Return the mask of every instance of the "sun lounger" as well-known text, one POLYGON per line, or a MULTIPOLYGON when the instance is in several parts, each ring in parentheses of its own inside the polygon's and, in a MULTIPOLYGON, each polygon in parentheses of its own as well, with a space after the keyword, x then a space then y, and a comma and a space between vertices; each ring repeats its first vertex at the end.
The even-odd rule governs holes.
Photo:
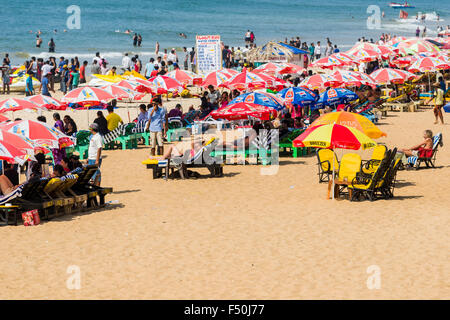
POLYGON ((183 127, 183 123, 181 117, 169 117, 168 120, 167 140, 169 142, 173 142, 175 137, 179 138, 176 140, 180 141, 181 136, 176 137, 178 132, 182 132, 186 129, 184 128, 183 127))
POLYGON ((435 168, 435 163, 437 151, 439 146, 443 147, 442 137, 442 133, 437 133, 433 138, 433 146, 431 156, 428 157, 419 155, 420 156, 411 156, 407 158, 407 162, 412 168, 417 169, 420 167, 421 163, 425 163, 425 164, 427 168, 431 167, 435 168))
POLYGON ((330 182, 330 175, 332 178, 334 170, 335 175, 339 170, 339 163, 338 159, 336 155, 332 150, 326 149, 318 149, 317 152, 318 165, 318 169, 319 183, 326 182, 330 182), (333 165, 333 158, 334 160, 334 168, 333 165))
POLYGON ((96 186, 91 183, 91 180, 98 168, 96 165, 89 165, 77 169, 71 172, 73 174, 77 174, 78 178, 74 185, 68 190, 71 194, 75 193, 77 195, 87 195, 87 208, 97 207, 105 206, 105 198, 107 194, 112 193, 113 188, 109 187, 102 187, 96 186))
POLYGON ((17 225, 17 218, 19 206, 13 205, 12 202, 15 198, 20 197, 23 189, 24 185, 20 185, 14 190, 10 193, 9 194, 0 196, 0 225, 8 225, 9 223, 9 218, 11 214, 14 215, 15 224, 17 225))
POLYGON ((183 157, 178 157, 174 159, 166 159, 162 160, 154 159, 148 159, 142 162, 144 164, 149 168, 153 170, 153 179, 163 177, 167 180, 170 172, 173 177, 175 171, 179 172, 182 179, 187 178, 187 170, 190 168, 208 168, 212 177, 219 177, 223 175, 223 164, 217 162, 211 156, 212 163, 207 163, 206 159, 203 155, 207 154, 211 154, 211 152, 214 148, 216 139, 213 138, 203 145, 201 149, 197 151, 194 155, 183 162, 183 157))
MULTIPOLYGON (((353 153, 348 153, 343 155, 339 165, 339 170, 337 176, 337 180, 341 182, 346 182, 351 183, 351 182, 361 170, 361 166, 362 162, 360 155, 353 153)), ((342 193, 347 188, 348 184, 341 184, 339 192, 342 193)))
POLYGON ((376 170, 385 156, 387 150, 386 146, 382 145, 378 145, 373 148, 372 156, 371 159, 366 161, 364 160, 362 161, 363 165, 362 168, 362 172, 365 174, 373 174, 376 170))
POLYGON ((356 175, 352 182, 348 185, 348 189, 352 191, 351 193, 352 195, 350 199, 352 201, 358 199, 362 197, 366 198, 372 201, 376 199, 376 195, 377 189, 381 186, 382 180, 386 173, 388 169, 392 159, 390 149, 385 155, 385 156, 376 170, 372 175, 356 175))

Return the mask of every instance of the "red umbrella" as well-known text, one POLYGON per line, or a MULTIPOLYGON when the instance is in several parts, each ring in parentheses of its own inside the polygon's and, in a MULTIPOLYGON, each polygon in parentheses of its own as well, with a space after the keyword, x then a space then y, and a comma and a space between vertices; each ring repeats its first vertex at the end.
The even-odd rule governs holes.
POLYGON ((252 103, 238 102, 239 103, 231 104, 213 111, 209 114, 215 119, 240 120, 244 119, 248 119, 249 116, 261 119, 262 120, 269 120, 273 117, 275 117, 277 113, 275 109, 252 103))
POLYGON ((5 130, 1 128, 0 129, 0 142, 6 142, 13 145, 18 149, 20 149, 31 155, 35 154, 34 153, 35 146, 32 141, 25 137, 5 130))
POLYGON ((150 87, 147 86, 149 85, 145 85, 136 81, 136 79, 132 80, 123 80, 115 84, 117 86, 123 87, 142 93, 152 93, 152 91, 150 87))
POLYGON ((31 102, 27 100, 18 98, 10 98, 0 102, 0 113, 6 112, 9 111, 17 111, 21 110, 28 109, 32 110, 37 108, 37 106, 31 102))
POLYGON ((450 68, 450 64, 445 62, 442 60, 438 58, 430 57, 422 57, 418 59, 407 69, 411 72, 433 72, 442 69, 448 69, 450 68))
POLYGON ((5 116, 0 114, 0 123, 5 122, 11 120, 9 118, 5 116))
POLYGON ((403 83, 408 80, 414 79, 415 75, 409 72, 397 69, 387 68, 380 68, 382 69, 378 69, 370 74, 370 76, 374 79, 377 84, 378 84, 401 83, 403 83))
POLYGON ((168 92, 176 91, 180 92, 184 90, 183 89, 182 84, 178 81, 174 79, 167 76, 163 76, 159 75, 160 76, 153 77, 148 80, 157 91, 157 93, 162 94, 164 94, 168 92))
POLYGON ((100 87, 104 90, 108 92, 116 98, 116 99, 120 100, 127 99, 132 100, 134 99, 139 100, 146 94, 140 93, 139 93, 131 89, 124 87, 123 87, 116 85, 107 85, 109 86, 100 87))
POLYGON ((232 77, 227 81, 220 86, 241 90, 249 89, 268 88, 275 87, 276 85, 274 80, 275 78, 261 72, 256 73, 248 71, 245 67, 242 72, 237 74, 232 77))
POLYGON ((22 164, 31 157, 25 150, 17 148, 17 147, 8 142, 4 141, 0 141, 0 160, 5 160, 11 163, 17 163, 22 164))
POLYGON ((69 92, 64 96, 62 100, 69 103, 87 104, 100 102, 114 99, 114 96, 102 89, 95 87, 91 87, 87 86, 83 87, 77 88, 69 92))
POLYGON ((40 94, 39 95, 35 95, 27 97, 25 99, 33 103, 38 106, 38 107, 43 108, 50 110, 66 110, 67 106, 68 105, 54 98, 40 94))
POLYGON ((324 74, 317 74, 308 77, 302 81, 299 85, 301 87, 306 87, 310 89, 321 88, 328 87, 333 81, 337 81, 333 76, 324 74))
POLYGON ((224 83, 231 77, 228 73, 226 74, 220 70, 219 71, 215 71, 208 74, 204 79, 202 83, 202 87, 207 87, 211 85, 217 88, 218 87, 224 83))

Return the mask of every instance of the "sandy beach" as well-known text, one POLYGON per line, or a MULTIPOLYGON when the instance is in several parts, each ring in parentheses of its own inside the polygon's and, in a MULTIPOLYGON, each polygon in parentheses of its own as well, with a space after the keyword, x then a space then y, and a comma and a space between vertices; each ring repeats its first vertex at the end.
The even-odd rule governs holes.
MULTIPOLYGON (((12 226, 0 228, 0 238, 6 242, 0 253, 0 299, 450 299, 449 263, 450 241, 448 209, 450 205, 447 188, 450 176, 449 149, 445 141, 450 135, 450 125, 433 125, 434 118, 431 109, 422 109, 414 113, 390 112, 378 125, 389 136, 377 140, 391 147, 407 147, 421 141, 423 131, 430 128, 434 133, 443 132, 444 147, 437 154, 437 168, 414 171, 400 171, 394 199, 388 200, 352 202, 346 200, 326 200, 327 184, 318 184, 316 156, 297 158, 281 156, 277 175, 261 175, 262 166, 246 165, 225 165, 223 178, 202 178, 195 180, 153 180, 151 173, 141 163, 149 154, 149 148, 141 145, 138 149, 105 151, 102 169, 102 185, 115 188, 106 200, 116 202, 98 210, 57 218, 34 227, 12 226), (68 266, 79 266, 81 273, 81 288, 76 290, 67 289, 68 266), (368 266, 379 266, 381 274, 381 289, 367 289, 368 266)), ((70 114, 81 128, 87 127, 86 111, 66 111, 59 114, 70 114)), ((177 98, 164 103, 170 109, 175 103, 182 103, 185 112, 191 104, 198 106, 199 100, 177 98)), ((33 120, 38 114, 31 112, 18 112, 13 116, 33 120)), ((127 110, 121 103, 118 113, 127 120, 127 110)), ((370 158, 370 151, 360 152, 365 159, 370 158)), ((138 114, 135 108, 130 111, 132 120, 138 114)), ((45 112, 48 122, 53 123, 50 112, 45 112)), ((95 111, 90 111, 90 120, 94 119, 95 111)))

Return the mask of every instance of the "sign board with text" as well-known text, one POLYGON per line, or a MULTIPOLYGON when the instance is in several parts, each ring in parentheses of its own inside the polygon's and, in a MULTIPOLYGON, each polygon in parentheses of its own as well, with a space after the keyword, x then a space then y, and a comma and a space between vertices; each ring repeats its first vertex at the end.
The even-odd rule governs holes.
POLYGON ((222 53, 220 39, 220 35, 201 35, 196 37, 197 69, 197 73, 202 74, 207 74, 207 73, 219 70, 222 68, 222 53))

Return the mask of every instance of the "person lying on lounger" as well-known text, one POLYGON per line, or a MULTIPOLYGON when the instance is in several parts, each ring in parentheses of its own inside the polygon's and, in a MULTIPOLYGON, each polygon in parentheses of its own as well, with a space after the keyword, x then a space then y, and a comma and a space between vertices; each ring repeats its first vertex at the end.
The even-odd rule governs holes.
POLYGON ((7 176, 3 175, 1 175, 0 178, 0 189, 2 193, 2 195, 7 195, 14 191, 18 186, 18 185, 15 186, 9 179, 7 176))
POLYGON ((432 150, 433 146, 433 134, 431 130, 425 130, 424 133, 424 141, 419 144, 412 147, 408 149, 400 149, 400 152, 403 152, 405 156, 409 157, 410 156, 417 156, 419 155, 419 151, 424 150, 432 150))
POLYGON ((164 152, 163 156, 155 157, 150 157, 150 159, 162 160, 169 159, 176 157, 181 157, 188 152, 191 157, 193 157, 195 153, 201 149, 203 145, 203 140, 194 136, 191 136, 191 139, 186 141, 181 141, 171 145, 164 152))

